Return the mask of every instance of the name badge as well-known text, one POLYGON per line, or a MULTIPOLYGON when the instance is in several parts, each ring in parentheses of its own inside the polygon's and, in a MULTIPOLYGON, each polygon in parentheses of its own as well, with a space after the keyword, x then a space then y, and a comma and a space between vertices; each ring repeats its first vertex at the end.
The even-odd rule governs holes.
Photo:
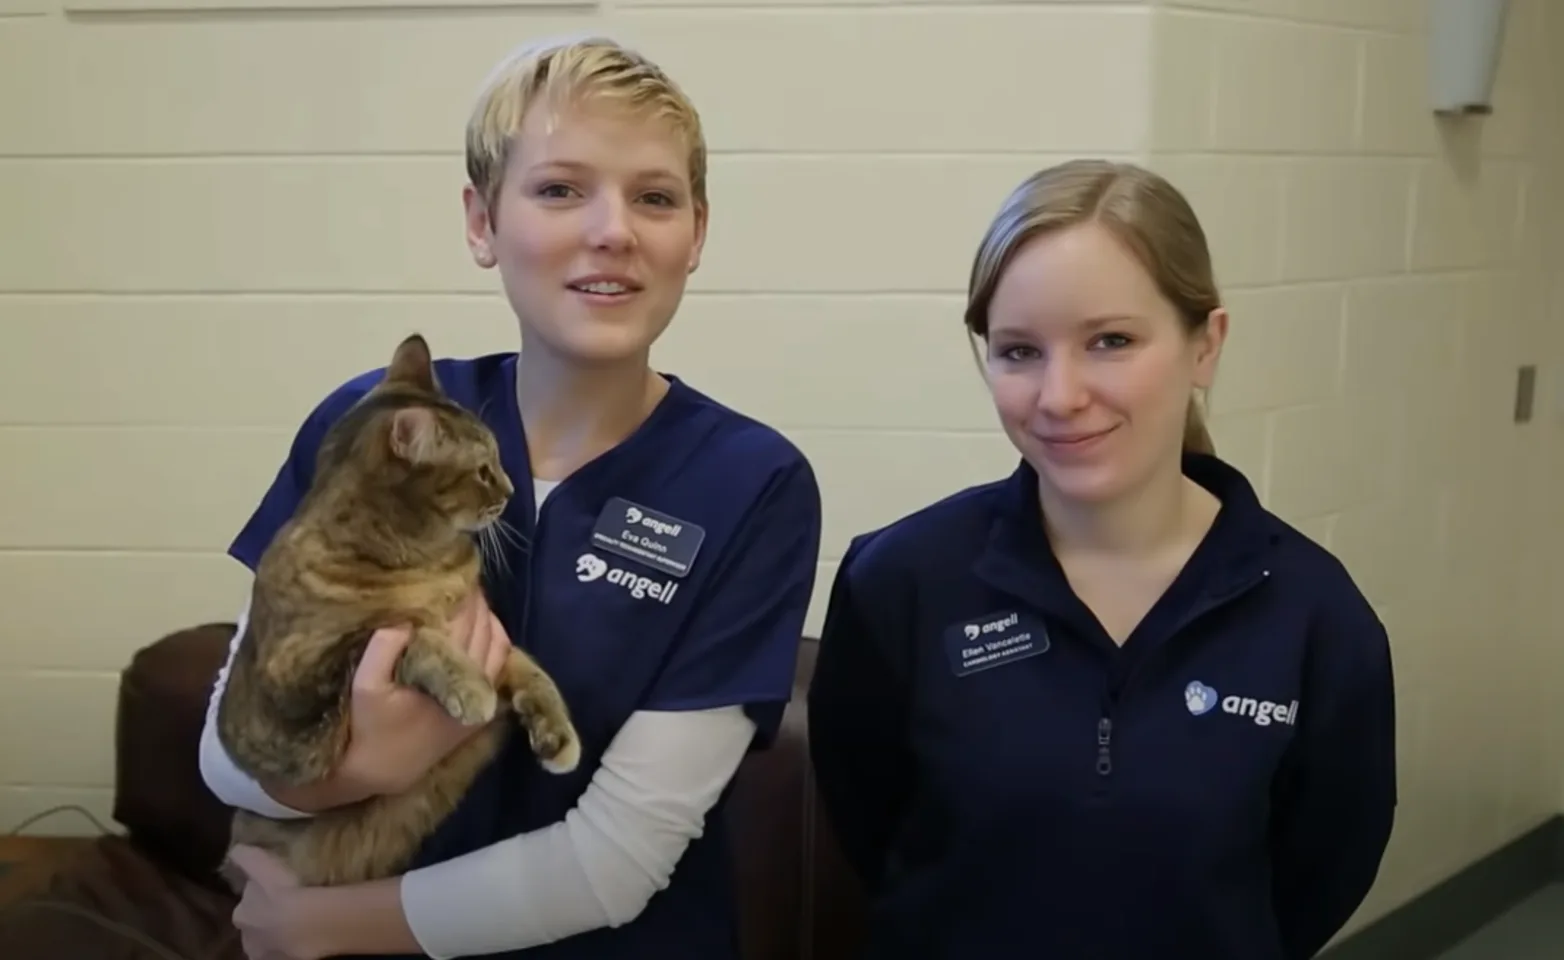
POLYGON ((945 646, 952 670, 956 676, 965 676, 1039 655, 1049 650, 1051 643, 1046 629, 1040 619, 1011 610, 989 614, 949 626, 945 632, 945 646))
POLYGON ((704 528, 616 496, 609 500, 597 521, 591 536, 592 546, 647 565, 670 576, 681 578, 687 575, 704 539, 704 528))

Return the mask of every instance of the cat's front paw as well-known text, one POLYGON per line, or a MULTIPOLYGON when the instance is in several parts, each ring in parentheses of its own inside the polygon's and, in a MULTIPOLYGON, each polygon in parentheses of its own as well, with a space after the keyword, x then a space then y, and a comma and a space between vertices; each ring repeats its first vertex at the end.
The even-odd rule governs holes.
POLYGON ((562 774, 570 772, 578 766, 581 758, 581 745, 579 736, 568 716, 561 711, 542 708, 535 702, 519 695, 513 699, 513 707, 527 729, 530 747, 544 769, 551 773, 562 774))
POLYGON ((489 722, 494 716, 498 706, 498 696, 488 684, 474 682, 470 683, 456 683, 442 696, 438 699, 445 711, 454 719, 467 726, 474 726, 489 722))
POLYGON ((578 767, 581 756, 580 742, 573 728, 568 723, 565 727, 545 730, 534 730, 529 732, 530 744, 542 767, 550 773, 559 774, 569 773, 578 767))

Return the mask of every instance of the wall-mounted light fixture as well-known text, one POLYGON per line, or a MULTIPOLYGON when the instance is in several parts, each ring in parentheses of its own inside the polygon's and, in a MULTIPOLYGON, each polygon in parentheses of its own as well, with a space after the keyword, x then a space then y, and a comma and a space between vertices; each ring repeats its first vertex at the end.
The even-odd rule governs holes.
POLYGON ((1434 113, 1444 116, 1483 115, 1493 112, 1492 91, 1503 42, 1510 0, 1429 0, 1429 85, 1434 113))

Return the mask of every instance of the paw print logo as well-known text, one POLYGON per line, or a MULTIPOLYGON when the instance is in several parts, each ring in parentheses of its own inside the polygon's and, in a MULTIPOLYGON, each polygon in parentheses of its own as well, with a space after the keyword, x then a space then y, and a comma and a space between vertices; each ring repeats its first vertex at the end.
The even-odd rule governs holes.
POLYGON ((583 554, 576 560, 576 574, 580 582, 590 582, 603 576, 607 570, 607 563, 600 558, 592 554, 583 554))
POLYGON ((639 523, 643 517, 642 511, 638 507, 631 506, 626 509, 625 519, 626 523, 631 525, 639 523))
POLYGON ((1200 716, 1208 712, 1215 707, 1219 698, 1216 690, 1198 681, 1193 681, 1186 686, 1184 693, 1186 707, 1193 716, 1200 716))
POLYGON ((964 627, 965 637, 969 640, 975 640, 980 636, 981 630, 979 626, 974 624, 969 624, 964 627))

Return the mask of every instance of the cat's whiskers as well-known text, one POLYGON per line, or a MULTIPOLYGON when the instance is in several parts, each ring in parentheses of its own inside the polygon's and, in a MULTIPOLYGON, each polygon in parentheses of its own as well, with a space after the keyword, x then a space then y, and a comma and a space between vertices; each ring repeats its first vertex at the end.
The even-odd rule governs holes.
POLYGON ((500 540, 521 552, 527 552, 529 544, 525 536, 501 517, 495 519, 489 527, 495 531, 496 539, 500 540))
POLYGON ((510 570, 507 555, 496 527, 497 521, 478 529, 476 540, 479 551, 480 567, 485 574, 496 574, 508 577, 510 570))

